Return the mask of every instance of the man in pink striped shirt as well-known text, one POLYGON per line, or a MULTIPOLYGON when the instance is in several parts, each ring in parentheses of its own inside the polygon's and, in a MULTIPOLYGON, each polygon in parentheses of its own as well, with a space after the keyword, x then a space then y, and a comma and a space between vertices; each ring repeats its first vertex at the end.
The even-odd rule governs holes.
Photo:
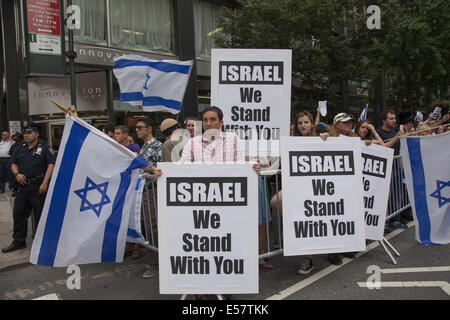
POLYGON ((245 160, 244 154, 239 145, 238 138, 235 133, 227 132, 222 132, 221 128, 223 124, 223 112, 218 108, 213 106, 206 109, 203 114, 203 126, 204 134, 190 139, 184 148, 180 162, 199 162, 203 163, 214 162, 244 162, 245 160))
MULTIPOLYGON (((238 136, 234 133, 230 132, 222 132, 221 128, 223 125, 223 113, 218 107, 212 106, 205 109, 202 117, 204 134, 190 139, 184 148, 180 162, 191 162, 208 163, 212 162, 219 163, 227 163, 232 162, 241 163, 245 163, 245 156, 243 151, 239 144, 238 136)), ((259 174, 260 168, 260 164, 254 164, 253 169, 259 174)))

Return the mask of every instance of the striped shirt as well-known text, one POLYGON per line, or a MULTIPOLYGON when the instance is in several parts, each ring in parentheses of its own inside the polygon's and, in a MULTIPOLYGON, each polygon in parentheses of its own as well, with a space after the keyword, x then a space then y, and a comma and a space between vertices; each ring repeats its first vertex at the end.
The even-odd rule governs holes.
POLYGON ((182 156, 180 160, 182 162, 245 162, 245 157, 243 151, 239 144, 238 136, 234 133, 230 132, 220 132, 219 136, 213 140, 208 139, 205 135, 197 136, 189 140, 183 150, 182 156))

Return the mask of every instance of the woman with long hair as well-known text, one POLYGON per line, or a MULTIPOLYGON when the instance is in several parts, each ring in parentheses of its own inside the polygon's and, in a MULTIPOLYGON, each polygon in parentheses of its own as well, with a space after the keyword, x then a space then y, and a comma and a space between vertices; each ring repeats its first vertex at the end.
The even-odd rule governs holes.
POLYGON ((311 113, 307 111, 302 111, 296 115, 294 122, 294 136, 315 136, 315 123, 313 117, 311 113))
POLYGON ((362 140, 367 140, 372 141, 372 143, 380 144, 383 145, 383 141, 379 136, 374 127, 368 120, 361 120, 356 124, 355 128, 355 132, 361 139, 362 140))

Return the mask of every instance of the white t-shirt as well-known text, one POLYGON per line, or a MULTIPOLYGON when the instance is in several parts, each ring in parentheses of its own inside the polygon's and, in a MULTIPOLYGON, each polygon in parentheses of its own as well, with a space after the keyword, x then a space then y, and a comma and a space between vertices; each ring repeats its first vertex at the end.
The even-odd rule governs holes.
POLYGON ((8 141, 3 141, 2 139, 0 142, 0 156, 1 158, 8 157, 9 159, 10 155, 8 153, 10 149, 12 144, 11 143, 8 139, 8 141))

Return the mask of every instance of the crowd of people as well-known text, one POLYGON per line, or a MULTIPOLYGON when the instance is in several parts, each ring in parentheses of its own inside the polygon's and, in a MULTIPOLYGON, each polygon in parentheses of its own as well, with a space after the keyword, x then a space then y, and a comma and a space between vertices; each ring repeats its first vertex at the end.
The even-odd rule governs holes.
MULTIPOLYGON (((133 134, 142 144, 136 143, 127 126, 119 125, 106 132, 111 138, 141 157, 150 165, 143 175, 146 178, 156 178, 163 173, 157 167, 158 162, 203 162, 254 161, 253 168, 258 175, 267 164, 262 159, 246 157, 238 142, 238 137, 235 133, 222 131, 223 123, 223 114, 221 109, 213 106, 205 109, 200 120, 194 117, 186 118, 183 124, 172 118, 165 119, 159 127, 165 141, 158 140, 155 136, 156 124, 150 117, 138 119, 133 134)), ((1 250, 6 253, 26 247, 25 239, 27 231, 26 226, 28 217, 32 211, 38 220, 45 200, 45 195, 56 159, 45 142, 39 139, 40 127, 32 122, 24 130, 23 135, 16 133, 11 137, 8 132, 2 132, 2 139, 0 143, 0 193, 5 193, 5 183, 10 183, 10 188, 16 196, 13 213, 14 219, 13 244, 1 250)), ((436 115, 431 113, 425 121, 421 112, 401 111, 398 115, 392 110, 386 110, 381 116, 381 125, 378 129, 368 120, 356 121, 353 115, 345 113, 338 113, 329 124, 322 122, 318 107, 316 118, 308 110, 297 113, 291 125, 291 136, 301 137, 308 136, 319 136, 323 139, 342 135, 361 138, 367 145, 376 144, 394 149, 394 154, 399 155, 400 137, 406 135, 427 135, 442 134, 450 129, 449 121, 450 115, 446 113, 436 115)), ((270 223, 275 212, 282 214, 281 203, 282 191, 270 195, 270 205, 267 212, 265 203, 267 192, 260 177, 258 190, 259 198, 259 254, 263 253, 266 242, 266 222, 270 223)), ((157 224, 155 199, 150 197, 143 200, 143 210, 151 213, 152 244, 157 247, 157 224)), ((306 256, 297 273, 301 275, 307 275, 314 269, 313 256, 306 256)), ((336 265, 342 264, 341 254, 351 259, 355 257, 355 252, 328 255, 329 262, 336 265)), ((139 258, 141 248, 135 244, 127 243, 126 254, 130 254, 132 258, 139 258)), ((389 228, 402 228, 407 227, 397 217, 390 220, 389 228)), ((158 273, 149 265, 142 276, 149 279, 158 273)), ((260 267, 267 269, 274 269, 269 259, 260 259, 260 267)), ((157 183, 147 184, 147 190, 157 195, 157 183)))

